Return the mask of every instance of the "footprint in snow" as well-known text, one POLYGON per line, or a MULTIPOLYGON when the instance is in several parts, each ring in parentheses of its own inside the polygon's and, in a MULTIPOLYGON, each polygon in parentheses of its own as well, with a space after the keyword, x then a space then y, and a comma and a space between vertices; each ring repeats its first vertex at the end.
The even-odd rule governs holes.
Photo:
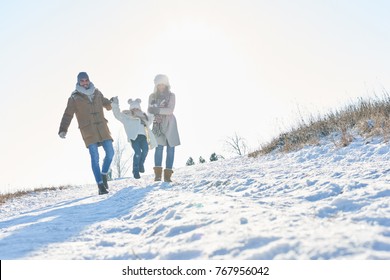
POLYGON ((203 251, 197 250, 189 250, 187 251, 183 251, 175 252, 167 254, 160 259, 171 260, 188 260, 195 259, 201 256, 202 252, 203 251))
POLYGON ((305 199, 311 202, 315 202, 324 199, 334 196, 336 196, 342 193, 342 189, 339 185, 335 184, 332 184, 330 188, 328 190, 320 191, 314 195, 306 196, 305 199))
POLYGON ((185 226, 180 226, 171 228, 169 232, 167 233, 166 237, 172 237, 189 232, 194 230, 200 227, 201 226, 193 225, 189 225, 185 226))
POLYGON ((176 213, 176 210, 171 210, 165 217, 164 219, 167 220, 172 219, 176 213))

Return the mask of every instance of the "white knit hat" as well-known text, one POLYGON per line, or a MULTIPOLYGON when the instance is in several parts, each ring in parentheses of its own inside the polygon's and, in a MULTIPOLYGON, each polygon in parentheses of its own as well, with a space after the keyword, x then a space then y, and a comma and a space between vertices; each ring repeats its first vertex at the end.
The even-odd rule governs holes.
POLYGON ((157 75, 154 79, 154 83, 157 87, 158 84, 163 84, 167 86, 168 87, 170 87, 169 80, 167 76, 162 74, 157 75))
POLYGON ((134 100, 133 99, 129 99, 128 102, 128 103, 130 106, 130 110, 133 109, 137 109, 141 110, 141 105, 140 107, 141 99, 138 98, 134 100))

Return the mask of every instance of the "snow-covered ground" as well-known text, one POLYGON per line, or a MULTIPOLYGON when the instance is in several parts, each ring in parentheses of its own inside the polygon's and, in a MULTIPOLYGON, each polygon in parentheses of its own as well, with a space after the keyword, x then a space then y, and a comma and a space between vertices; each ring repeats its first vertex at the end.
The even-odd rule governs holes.
POLYGON ((173 178, 175 182, 171 184, 154 182, 151 175, 144 176, 141 180, 127 179, 111 182, 109 195, 98 196, 96 185, 76 186, 65 190, 37 193, 11 200, 0 206, 0 259, 62 259, 140 259, 144 260, 187 259, 217 260, 278 259, 334 259, 390 259, 390 144, 377 139, 368 142, 358 137, 349 147, 338 148, 330 141, 320 146, 307 147, 299 151, 286 154, 277 153, 253 159, 241 157, 176 169, 173 178))

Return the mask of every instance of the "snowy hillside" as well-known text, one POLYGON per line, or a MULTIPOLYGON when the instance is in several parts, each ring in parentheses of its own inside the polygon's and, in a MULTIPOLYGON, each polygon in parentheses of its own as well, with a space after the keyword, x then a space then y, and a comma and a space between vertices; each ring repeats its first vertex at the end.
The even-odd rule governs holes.
POLYGON ((215 259, 390 259, 390 144, 375 139, 368 143, 362 139, 356 139, 349 147, 336 148, 332 142, 286 154, 275 154, 253 159, 242 157, 177 169, 173 177, 175 184, 154 183, 151 175, 144 176, 141 180, 128 179, 111 182, 109 195, 98 197, 95 185, 77 186, 69 189, 32 194, 1 205, 0 222, 0 259, 215 259))

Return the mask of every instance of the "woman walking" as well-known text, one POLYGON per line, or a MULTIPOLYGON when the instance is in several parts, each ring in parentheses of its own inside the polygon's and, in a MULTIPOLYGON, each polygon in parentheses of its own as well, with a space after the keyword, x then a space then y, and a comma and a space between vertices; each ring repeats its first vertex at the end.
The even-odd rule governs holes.
POLYGON ((158 145, 155 150, 154 160, 155 164, 154 170, 155 176, 155 181, 161 181, 163 170, 162 164, 164 147, 166 147, 166 157, 164 173, 164 182, 172 182, 171 177, 173 173, 173 166, 176 146, 180 145, 180 141, 176 119, 173 113, 175 108, 175 94, 170 91, 170 86, 168 76, 160 74, 155 77, 154 82, 155 86, 154 91, 149 97, 148 112, 154 115, 154 118, 152 131, 157 141, 158 145))

